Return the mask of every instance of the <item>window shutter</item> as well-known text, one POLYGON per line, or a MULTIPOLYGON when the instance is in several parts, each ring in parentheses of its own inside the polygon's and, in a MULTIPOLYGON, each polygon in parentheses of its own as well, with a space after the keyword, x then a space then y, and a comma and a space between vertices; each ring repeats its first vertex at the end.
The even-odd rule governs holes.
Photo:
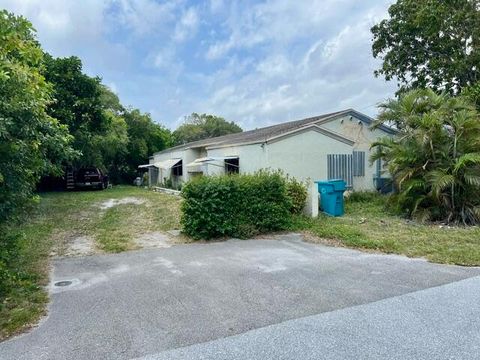
POLYGON ((327 154, 327 175, 329 180, 336 179, 341 179, 345 181, 348 187, 353 187, 353 155, 349 154, 327 154))
POLYGON ((359 177, 364 176, 365 176, 365 152, 363 151, 353 151, 353 176, 359 177))

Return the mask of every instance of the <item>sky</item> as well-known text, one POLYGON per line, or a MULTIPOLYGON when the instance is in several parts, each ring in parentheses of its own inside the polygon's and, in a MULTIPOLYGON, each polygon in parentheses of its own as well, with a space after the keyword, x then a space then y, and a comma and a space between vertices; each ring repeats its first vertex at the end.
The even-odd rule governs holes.
POLYGON ((372 58, 370 28, 385 17, 391 1, 377 0, 230 0, 191 1, 183 0, 0 0, 0 7, 28 18, 33 24, 42 47, 54 56, 61 57, 75 55, 82 59, 85 73, 99 77, 119 96, 122 103, 150 113, 155 121, 173 130, 183 122, 185 116, 193 112, 214 114, 236 122, 245 130, 350 108, 375 116, 377 112, 376 105, 394 95, 396 84, 374 76, 373 71, 380 66, 380 61, 372 58))

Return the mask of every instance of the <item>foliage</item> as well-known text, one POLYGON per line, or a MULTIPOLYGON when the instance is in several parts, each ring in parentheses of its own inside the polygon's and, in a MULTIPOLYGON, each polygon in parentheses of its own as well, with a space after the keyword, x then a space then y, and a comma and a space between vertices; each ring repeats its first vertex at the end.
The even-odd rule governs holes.
POLYGON ((169 130, 162 126, 153 122, 152 117, 148 114, 143 114, 137 109, 128 109, 123 114, 127 127, 129 141, 126 149, 126 153, 122 160, 124 168, 118 169, 120 181, 127 182, 131 182, 137 175, 138 169, 138 165, 148 163, 149 156, 156 152, 160 151, 172 145, 171 134, 169 130))
POLYGON ((295 179, 296 178, 287 177, 287 181, 286 186, 287 190, 287 194, 290 199, 291 205, 290 212, 294 214, 300 214, 303 210, 305 206, 307 197, 307 188, 306 184, 295 179))
POLYGON ((82 156, 75 160, 74 167, 91 166, 96 166, 106 171, 119 155, 118 152, 124 152, 128 141, 126 124, 124 120, 120 118, 118 111, 121 105, 116 102, 117 98, 106 87, 101 84, 100 77, 92 78, 82 72, 82 63, 80 59, 74 56, 63 58, 54 58, 47 54, 45 58, 45 78, 53 85, 55 101, 48 108, 49 114, 57 119, 63 124, 67 125, 70 132, 74 136, 74 148, 81 152, 82 156))
POLYGON ((10 215, 32 198, 32 191, 41 174, 58 173, 62 160, 71 158, 75 155, 70 146, 71 138, 66 127, 59 124, 57 120, 47 114, 46 109, 51 100, 51 88, 40 72, 43 54, 35 39, 34 31, 30 23, 22 17, 18 17, 1 10, 0 15, 0 223, 10 215))
POLYGON ((451 97, 445 94, 437 95, 431 90, 420 89, 408 92, 400 96, 399 100, 391 100, 381 105, 381 113, 375 126, 385 123, 396 122, 400 131, 396 138, 385 138, 372 145, 379 150, 372 156, 372 161, 379 159, 384 160, 398 190, 398 194, 393 199, 394 204, 408 216, 424 220, 442 221, 469 224, 480 224, 480 121, 479 114, 469 102, 460 97, 451 97))
POLYGON ((473 84, 480 79, 480 69, 478 65, 480 61, 480 9, 476 0, 433 1, 429 0, 398 0, 389 9, 389 18, 382 21, 371 29, 373 34, 373 55, 383 60, 382 67, 375 72, 376 76, 383 75, 388 81, 396 77, 402 84, 402 90, 418 87, 427 87, 456 94, 460 92, 462 88, 473 84))
POLYGON ((183 186, 182 193, 183 198, 181 223, 186 234, 196 239, 208 239, 228 236, 244 238, 260 233, 285 229, 289 225, 290 217, 291 201, 287 193, 287 180, 279 173, 273 173, 261 171, 251 175, 234 175, 199 177, 190 181, 183 186))
POLYGON ((192 113, 189 117, 186 118, 186 121, 173 132, 174 144, 176 145, 209 138, 235 133, 242 132, 241 128, 233 122, 227 122, 224 118, 212 115, 192 113))
POLYGON ((154 123, 149 114, 142 114, 138 109, 126 109, 120 102, 118 96, 102 83, 99 77, 90 77, 82 72, 82 61, 75 56, 64 58, 56 58, 46 55, 46 65, 45 76, 53 85, 55 96, 55 101, 48 109, 49 113, 68 126, 71 133, 74 137, 74 147, 83 154, 75 163, 73 167, 96 166, 109 173, 110 180, 115 183, 130 183, 138 174, 138 165, 148 162, 148 158, 152 153, 162 150, 171 145, 171 135, 169 131, 160 125, 154 123))
POLYGON ((33 194, 36 183, 42 174, 59 174, 62 161, 71 160, 76 154, 70 146, 72 138, 68 133, 67 128, 49 115, 46 110, 51 101, 51 88, 41 73, 43 57, 43 53, 36 40, 33 28, 27 20, 4 11, 0 11, 0 312, 8 305, 6 301, 7 295, 22 287, 32 287, 34 279, 31 274, 19 268, 18 254, 22 251, 20 243, 24 239, 21 233, 13 234, 7 231, 16 224, 16 220, 28 209, 28 205, 38 199, 33 194), (7 219, 12 224, 7 226, 7 219))
POLYGON ((475 105, 478 111, 480 111, 480 81, 476 83, 463 89, 461 95, 468 99, 475 105))

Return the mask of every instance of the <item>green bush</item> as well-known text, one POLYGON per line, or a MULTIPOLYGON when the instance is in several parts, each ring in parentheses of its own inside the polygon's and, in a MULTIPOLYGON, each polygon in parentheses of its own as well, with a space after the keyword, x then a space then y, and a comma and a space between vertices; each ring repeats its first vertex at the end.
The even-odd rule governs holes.
POLYGON ((287 180, 287 194, 289 197, 291 202, 291 206, 290 211, 294 214, 300 214, 304 208, 306 203, 307 195, 307 188, 305 183, 299 181, 294 178, 289 177, 287 180))
POLYGON ((291 218, 292 201, 287 193, 288 181, 281 173, 261 171, 251 175, 235 175, 211 177, 198 177, 185 184, 182 190, 183 201, 182 206, 182 217, 181 221, 185 234, 197 239, 208 239, 229 236, 233 237, 246 238, 259 233, 282 230, 288 228, 291 218))

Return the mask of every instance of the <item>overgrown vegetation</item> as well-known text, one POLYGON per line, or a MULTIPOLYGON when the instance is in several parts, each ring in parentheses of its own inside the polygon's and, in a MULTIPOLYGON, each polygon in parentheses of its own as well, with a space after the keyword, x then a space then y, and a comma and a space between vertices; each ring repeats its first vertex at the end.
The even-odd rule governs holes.
POLYGON ((29 290, 35 288, 36 277, 22 267, 22 261, 19 257, 22 250, 22 244, 28 241, 22 233, 8 233, 5 221, 9 220, 16 224, 28 207, 38 199, 33 194, 35 186, 41 175, 47 172, 56 173, 60 171, 62 162, 72 157, 74 153, 70 145, 72 140, 67 128, 47 114, 47 107, 51 101, 51 87, 41 75, 43 54, 32 33, 31 26, 24 18, 14 16, 4 11, 0 11, 0 307, 4 307, 10 293, 14 292, 23 301, 42 301, 42 296, 29 298, 29 290))
POLYGON ((398 137, 386 138, 374 143, 373 147, 378 149, 372 160, 381 159, 385 162, 388 170, 392 177, 398 192, 392 199, 401 213, 422 221, 444 221, 448 223, 461 223, 467 225, 480 224, 480 116, 474 106, 461 97, 451 97, 445 94, 437 95, 431 90, 416 90, 400 95, 399 100, 392 100, 382 105, 380 114, 376 125, 395 122, 399 131, 398 137))
POLYGON ((61 125, 58 120, 48 115, 48 107, 52 100, 52 86, 42 77, 43 63, 43 53, 34 36, 29 22, 21 17, 17 17, 4 11, 0 11, 0 224, 31 200, 36 183, 43 173, 60 173, 62 162, 71 159, 75 154, 71 146, 73 139, 65 125, 61 125))
POLYGON ((309 241, 324 243, 329 245, 340 246, 405 255, 411 257, 424 257, 432 262, 473 266, 480 266, 480 227, 460 227, 429 223, 423 224, 400 217, 393 212, 388 204, 389 197, 371 192, 365 193, 354 193, 347 198, 345 204, 345 217, 332 217, 321 214, 316 220, 302 216, 296 216, 290 229, 296 231, 306 231, 314 235, 307 237, 309 241))
POLYGON ((185 185, 182 190, 183 201, 181 222, 185 233, 195 239, 209 239, 227 236, 245 238, 261 233, 286 229, 290 222, 292 212, 298 212, 298 208, 304 208, 305 198, 301 204, 304 189, 301 183, 288 179, 279 172, 260 171, 252 175, 230 175, 211 177, 201 177, 192 180, 185 185), (289 194, 295 196, 293 201, 289 194))
POLYGON ((12 223, 0 227, 1 236, 11 239, 7 244, 15 244, 1 252, 3 261, 8 261, 7 268, 12 270, 12 276, 7 278, 3 277, 0 282, 0 340, 33 323, 43 314, 48 297, 43 287, 48 284, 49 264, 49 257, 52 252, 59 255, 69 255, 71 243, 80 237, 92 238, 92 250, 99 252, 116 252, 138 248, 135 239, 143 234, 180 228, 180 198, 129 186, 119 186, 105 191, 59 192, 41 194, 38 207, 33 208, 29 214, 29 221, 12 223), (124 203, 107 208, 100 207, 107 201, 126 199, 133 198, 139 200, 141 204, 124 203))

